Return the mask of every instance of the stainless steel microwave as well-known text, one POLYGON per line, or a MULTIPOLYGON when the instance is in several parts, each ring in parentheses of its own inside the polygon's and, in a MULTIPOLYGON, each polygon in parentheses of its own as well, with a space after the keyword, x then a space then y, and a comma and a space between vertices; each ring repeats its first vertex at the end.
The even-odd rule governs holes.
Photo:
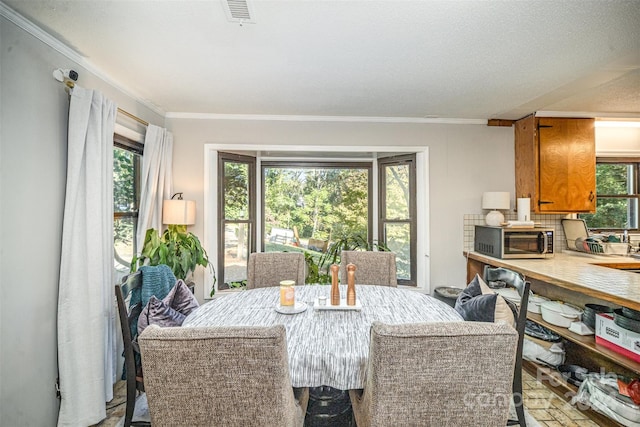
POLYGON ((481 226, 475 226, 474 250, 476 252, 498 258, 506 259, 513 258, 549 258, 553 257, 554 251, 554 228, 513 228, 503 227, 481 226))

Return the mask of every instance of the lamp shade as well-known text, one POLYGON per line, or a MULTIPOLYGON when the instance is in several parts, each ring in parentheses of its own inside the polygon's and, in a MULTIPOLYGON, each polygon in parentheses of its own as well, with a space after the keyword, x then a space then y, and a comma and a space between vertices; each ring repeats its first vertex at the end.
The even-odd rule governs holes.
POLYGON ((510 192, 484 192, 482 198, 482 209, 503 210, 510 208, 510 192))
POLYGON ((196 205, 195 201, 178 199, 176 200, 164 200, 163 203, 163 213, 162 211, 163 224, 170 225, 168 224, 183 225, 191 225, 195 224, 196 210, 196 205))

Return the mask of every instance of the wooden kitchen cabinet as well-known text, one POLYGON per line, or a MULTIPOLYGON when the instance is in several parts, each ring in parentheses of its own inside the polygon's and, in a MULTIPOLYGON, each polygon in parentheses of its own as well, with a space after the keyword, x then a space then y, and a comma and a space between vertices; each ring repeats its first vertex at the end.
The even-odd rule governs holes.
POLYGON ((596 212, 596 167, 594 119, 578 118, 545 118, 532 115, 516 121, 515 127, 515 168, 516 198, 529 197, 531 200, 531 211, 535 213, 551 213, 596 212))

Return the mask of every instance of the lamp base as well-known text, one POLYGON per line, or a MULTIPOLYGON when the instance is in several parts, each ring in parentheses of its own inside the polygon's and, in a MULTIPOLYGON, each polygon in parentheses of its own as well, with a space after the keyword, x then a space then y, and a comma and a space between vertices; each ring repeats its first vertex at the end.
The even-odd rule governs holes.
POLYGON ((501 226, 501 225, 504 221, 504 216, 501 212, 497 210, 494 210, 489 212, 486 216, 485 221, 487 225, 492 226, 501 226))

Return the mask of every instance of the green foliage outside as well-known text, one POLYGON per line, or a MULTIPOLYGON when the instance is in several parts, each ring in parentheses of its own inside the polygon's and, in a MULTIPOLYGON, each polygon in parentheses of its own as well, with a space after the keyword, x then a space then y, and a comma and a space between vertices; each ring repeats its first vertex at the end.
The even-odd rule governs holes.
POLYGON ((632 193, 631 180, 631 176, 632 166, 627 164, 599 163, 596 168, 597 201, 595 214, 579 214, 580 218, 584 219, 590 229, 618 229, 637 228, 636 218, 632 218, 630 214, 631 208, 630 203, 636 200, 626 197, 620 198, 608 197, 606 196, 627 195, 632 193))
POLYGON ((273 227, 292 229, 295 225, 301 239, 313 238, 323 240, 331 240, 333 236, 338 236, 352 234, 367 235, 368 219, 368 175, 366 169, 310 168, 300 168, 290 167, 284 168, 273 167, 265 169, 265 207, 264 211, 265 233, 268 235, 273 227))
MULTIPOLYGON (((402 220, 407 220, 412 216, 409 211, 410 201, 410 190, 409 186, 410 174, 410 170, 408 164, 398 164, 385 167, 385 179, 386 187, 384 204, 385 204, 385 215, 387 219, 402 220)), ((384 232, 388 246, 388 249, 396 253, 397 273, 398 278, 405 279, 411 279, 410 262, 410 225, 406 222, 402 223, 386 223, 384 232)))
MULTIPOLYGON (((135 180, 135 166, 140 160, 140 156, 129 151, 118 148, 113 148, 113 169, 114 183, 113 187, 114 203, 113 208, 115 212, 134 212, 137 208, 135 201, 137 200, 135 180)), ((129 260, 133 257, 133 252, 135 236, 135 218, 123 218, 118 220, 114 221, 114 244, 119 255, 129 260)))
POLYGON ((316 257, 307 252, 305 254, 305 260, 307 264, 308 272, 305 282, 309 284, 331 284, 330 266, 333 264, 340 264, 340 258, 342 250, 356 250, 371 251, 375 249, 381 251, 386 251, 390 250, 382 243, 370 243, 363 235, 348 235, 340 238, 333 242, 326 253, 316 257))
MULTIPOLYGON (((265 236, 270 236, 273 228, 297 230, 301 246, 285 245, 265 240, 265 251, 299 251, 304 253, 307 266, 306 283, 330 284, 329 266, 340 261, 340 251, 345 250, 391 250, 397 253, 398 278, 410 278, 410 227, 408 223, 398 223, 388 224, 385 231, 389 245, 371 243, 368 238, 369 200, 369 174, 367 168, 355 168, 276 166, 264 167, 264 214, 265 236), (330 242, 326 253, 310 250, 303 247, 310 238, 330 242)), ((242 162, 224 162, 225 221, 229 226, 235 222, 248 220, 250 211, 248 186, 250 165, 242 162)), ((405 164, 387 168, 386 206, 388 218, 405 220, 409 218, 409 169, 405 164)), ((230 287, 243 287, 247 281, 236 280, 225 284, 230 287)))
POLYGON ((245 220, 249 219, 249 192, 248 187, 249 179, 249 165, 245 163, 225 162, 224 167, 224 191, 225 203, 224 210, 225 220, 245 220))
MULTIPOLYGON (((333 263, 339 263, 339 251, 343 249, 366 248, 372 246, 367 242, 368 228, 368 169, 334 168, 269 167, 264 170, 264 178, 265 206, 264 210, 265 232, 268 236, 272 228, 297 229, 301 239, 335 240, 324 253, 288 246, 286 250, 299 250, 304 252, 307 269, 306 284, 330 284, 329 266, 333 263)), ((267 244, 266 251, 271 249, 267 244)))

